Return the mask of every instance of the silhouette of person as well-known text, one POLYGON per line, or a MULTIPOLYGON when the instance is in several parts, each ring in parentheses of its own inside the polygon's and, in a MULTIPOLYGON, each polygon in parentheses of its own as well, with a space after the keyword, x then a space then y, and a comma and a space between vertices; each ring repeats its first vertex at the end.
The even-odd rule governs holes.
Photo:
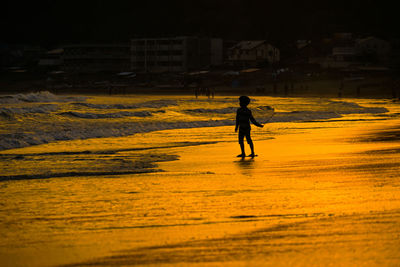
POLYGON ((208 88, 204 89, 206 90, 206 95, 208 98, 209 99, 210 99, 211 93, 210 89, 208 88))
POLYGON ((235 131, 236 133, 239 129, 238 138, 241 150, 241 154, 236 157, 246 157, 245 153, 244 142, 244 137, 246 137, 246 140, 250 147, 251 151, 250 157, 255 157, 254 146, 250 134, 251 128, 250 121, 258 127, 263 127, 263 125, 257 122, 254 118, 250 109, 246 108, 250 102, 250 98, 246 96, 239 97, 240 108, 237 110, 235 131))

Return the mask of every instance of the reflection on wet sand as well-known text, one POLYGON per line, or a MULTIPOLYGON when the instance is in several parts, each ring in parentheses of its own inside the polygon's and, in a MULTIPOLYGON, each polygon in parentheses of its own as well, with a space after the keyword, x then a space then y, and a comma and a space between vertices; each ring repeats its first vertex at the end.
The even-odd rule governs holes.
POLYGON ((255 162, 254 158, 241 158, 241 159, 234 161, 235 165, 237 166, 240 171, 242 175, 252 175, 252 171, 255 167, 256 162, 255 162))

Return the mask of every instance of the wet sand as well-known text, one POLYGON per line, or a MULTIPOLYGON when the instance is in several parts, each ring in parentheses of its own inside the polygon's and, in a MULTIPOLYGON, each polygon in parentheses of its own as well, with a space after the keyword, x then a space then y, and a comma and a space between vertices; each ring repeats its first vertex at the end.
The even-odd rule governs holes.
MULTIPOLYGON (((113 114, 122 111, 113 104, 151 103, 151 109, 158 109, 167 103, 168 111, 154 116, 114 119, 105 119, 100 123, 51 113, 16 117, 24 120, 6 121, 3 131, 8 134, 7 124, 16 132, 35 132, 24 137, 35 137, 38 145, 3 150, 0 154, 0 263, 6 266, 50 266, 73 265, 111 266, 115 265, 176 266, 198 265, 223 266, 285 266, 290 265, 399 266, 400 203, 399 104, 389 100, 367 99, 348 99, 342 100, 282 98, 258 98, 254 103, 273 105, 278 111, 273 122, 261 129, 255 128, 252 133, 258 157, 242 159, 236 157, 240 151, 233 125, 233 99, 197 100, 179 97, 168 98, 166 103, 164 97, 126 99, 98 97, 87 107, 59 104, 62 111, 75 111, 94 116, 91 104, 106 104, 101 113, 113 114), (133 120, 143 123, 153 119, 154 126, 132 135, 139 124, 129 124, 133 120), (68 138, 53 142, 58 130, 76 134, 68 138), (198 107, 199 114, 184 111, 198 107), (101 138, 91 138, 94 131, 101 138), (109 129, 116 130, 117 134, 110 134, 109 129)), ((19 143, 21 135, 15 135, 13 141, 19 143)))
MULTIPOLYGON (((264 138, 268 129, 291 126, 287 124, 269 124, 264 131, 254 131, 256 152, 259 156, 253 159, 238 159, 239 147, 236 142, 229 142, 182 148, 170 148, 167 152, 179 155, 181 160, 161 163, 160 168, 166 170, 164 174, 145 177, 151 180, 153 193, 158 196, 155 208, 165 209, 165 218, 154 219, 167 227, 150 227, 128 232, 135 235, 141 242, 126 245, 124 250, 113 250, 112 256, 96 257, 91 260, 78 261, 73 266, 147 265, 152 266, 398 266, 400 262, 400 146, 397 129, 398 120, 378 121, 351 123, 331 122, 297 123, 295 132, 264 138), (181 214, 179 218, 170 215, 175 212, 181 214)), ((175 135, 183 134, 192 130, 176 130, 175 135)), ((195 129, 205 135, 209 129, 195 129)))

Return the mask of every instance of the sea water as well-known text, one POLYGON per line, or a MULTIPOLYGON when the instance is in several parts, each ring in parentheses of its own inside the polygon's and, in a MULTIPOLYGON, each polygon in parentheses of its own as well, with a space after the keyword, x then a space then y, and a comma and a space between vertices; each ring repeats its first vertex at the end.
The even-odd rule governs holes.
MULTIPOLYGON (((309 216, 318 216, 320 209, 291 207, 297 202, 289 199, 287 203, 272 202, 267 213, 263 208, 270 183, 250 180, 263 175, 257 171, 267 167, 276 169, 279 176, 291 169, 263 162, 262 155, 253 162, 234 162, 237 152, 237 137, 233 130, 238 97, 220 96, 211 99, 186 96, 125 95, 121 96, 60 96, 46 92, 0 96, 0 260, 11 266, 39 266, 79 262, 120 253, 125 250, 199 240, 215 240, 229 234, 254 229, 281 215, 293 221, 309 216), (223 157, 217 153, 225 149, 227 154, 223 157)), ((398 120, 400 109, 390 100, 263 97, 253 96, 249 107, 258 121, 267 124, 265 129, 253 129, 253 138, 256 143, 267 142, 279 136, 288 136, 332 128, 339 129, 361 124, 389 122, 398 120)), ((302 189, 289 186, 284 192, 289 198, 292 191, 302 189)), ((141 263, 158 264, 150 260, 141 263)), ((271 155, 271 151, 257 151, 271 155)), ((290 146, 281 149, 290 150, 290 146)))

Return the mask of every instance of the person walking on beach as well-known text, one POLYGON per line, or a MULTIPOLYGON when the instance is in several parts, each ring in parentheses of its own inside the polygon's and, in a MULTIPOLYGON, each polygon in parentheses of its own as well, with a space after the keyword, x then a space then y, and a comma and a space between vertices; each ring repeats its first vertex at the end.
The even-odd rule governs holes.
POLYGON ((257 122, 254 118, 250 109, 247 108, 250 102, 250 98, 247 96, 240 96, 239 99, 240 108, 238 108, 236 116, 236 124, 235 131, 236 133, 239 129, 238 138, 241 150, 241 154, 236 157, 246 157, 245 153, 244 142, 244 138, 245 136, 248 144, 249 144, 251 151, 250 157, 255 157, 254 149, 254 145, 251 138, 250 133, 251 130, 250 121, 258 127, 263 127, 263 125, 257 122))

